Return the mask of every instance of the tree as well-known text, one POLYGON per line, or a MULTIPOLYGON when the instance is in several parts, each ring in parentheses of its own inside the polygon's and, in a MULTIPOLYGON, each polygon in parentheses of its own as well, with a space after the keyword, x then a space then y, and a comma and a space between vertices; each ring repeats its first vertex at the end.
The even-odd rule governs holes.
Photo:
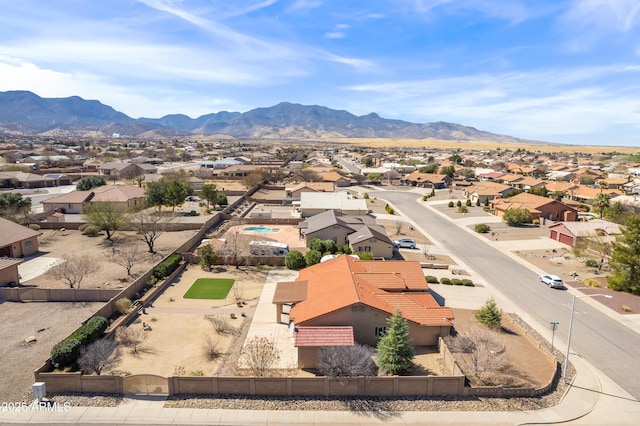
POLYGON ((308 247, 312 250, 313 250, 317 251, 321 253, 325 253, 326 249, 324 244, 324 240, 322 240, 318 238, 313 238, 308 242, 308 247))
POLYGON ((599 210, 600 218, 601 219, 602 219, 604 212, 606 208, 610 207, 610 195, 601 191, 600 193, 596 194, 596 195, 593 201, 593 207, 599 210))
POLYGON ((135 243, 127 242, 114 250, 111 256, 111 261, 122 267, 127 271, 127 276, 132 276, 131 271, 134 266, 140 261, 140 253, 141 255, 140 245, 135 243))
POLYGON ((202 187, 199 195, 201 199, 205 200, 207 203, 207 207, 210 207, 211 204, 215 205, 217 202, 218 193, 214 184, 204 184, 202 187))
POLYGON ((462 355, 456 358, 465 374, 473 377, 481 384, 486 384, 485 373, 498 370, 503 364, 503 345, 488 330, 475 327, 469 330, 466 334, 458 334, 455 336, 446 336, 445 341, 447 346, 452 353, 458 353, 462 355))
POLYGON ((382 175, 378 173, 369 173, 367 176, 367 180, 371 182, 380 182, 382 179, 382 175))
POLYGON ((210 271, 215 264, 218 258, 216 254, 215 254, 211 245, 207 244, 200 249, 200 265, 202 270, 210 271))
POLYGON ((183 181, 179 180, 171 180, 167 182, 165 195, 164 202, 165 205, 172 207, 172 210, 175 211, 175 207, 183 204, 188 196, 192 195, 193 191, 191 187, 188 182, 183 181))
POLYGON ((509 209, 504 213, 503 218, 509 226, 519 226, 525 223, 532 223, 532 216, 529 210, 525 208, 513 208, 509 209))
POLYGON ((373 166, 374 162, 372 158, 368 156, 363 158, 362 163, 365 167, 369 168, 373 166))
POLYGON ((150 253, 155 253, 154 247, 157 239, 166 231, 168 224, 172 222, 174 218, 170 216, 163 215, 158 212, 153 212, 146 210, 142 210, 129 217, 129 222, 131 226, 136 232, 139 238, 147 244, 149 254, 150 253))
POLYGON ((120 352, 117 346, 117 342, 111 339, 99 339, 81 350, 81 354, 78 363, 83 370, 93 372, 97 375, 100 375, 103 370, 112 368, 119 362, 120 352))
POLYGON ((497 329, 501 327, 502 311, 498 308, 494 298, 493 297, 488 300, 485 303, 480 309, 475 312, 475 316, 478 321, 482 324, 486 326, 491 329, 497 329))
POLYGON ((114 233, 121 229, 128 220, 128 216, 124 209, 110 202, 96 202, 90 204, 86 210, 85 214, 85 219, 88 225, 93 226, 106 233, 106 239, 110 241, 114 233))
POLYGON ((451 165, 452 166, 445 166, 440 169, 440 174, 443 174, 449 177, 449 178, 453 178, 455 175, 455 167, 451 165))
POLYGON ((227 206, 228 204, 227 196, 223 193, 218 193, 216 199, 216 204, 220 206, 227 206))
POLYGON ((434 162, 430 163, 426 166, 419 168, 419 173, 435 174, 439 167, 438 163, 434 162))
POLYGON ((31 198, 27 197, 23 198, 22 194, 14 193, 0 193, 0 216, 12 221, 17 216, 30 211, 31 205, 31 198))
POLYGON ((314 171, 308 168, 302 168, 304 169, 297 170, 294 174, 294 178, 302 182, 318 182, 323 180, 320 175, 314 171))
POLYGON ((83 279, 92 272, 96 270, 96 260, 87 256, 78 256, 70 254, 64 254, 61 258, 48 272, 54 279, 63 281, 66 284, 71 288, 80 288, 80 285, 83 279))
POLYGON ((274 340, 263 336, 255 336, 244 345, 240 355, 240 363, 248 368, 254 376, 263 377, 277 364, 280 359, 280 351, 274 340))
POLYGON ((246 242, 241 237, 241 230, 242 220, 238 219, 229 220, 229 229, 228 236, 223 247, 225 254, 233 258, 233 263, 237 269, 239 269, 240 259, 247 251, 246 242))
POLYGON ((304 257, 302 253, 298 251, 294 250, 285 255, 285 265, 288 269, 295 270, 300 270, 306 266, 306 262, 304 257))
POLYGON ((267 172, 263 169, 257 169, 252 172, 243 178, 242 181, 243 186, 248 189, 252 188, 257 185, 263 183, 266 178, 267 172))
POLYGON ((87 191, 100 186, 106 185, 106 182, 103 176, 85 176, 80 179, 76 185, 76 190, 81 191, 87 191))
POLYGON ((609 288, 619 291, 629 292, 633 294, 640 295, 640 216, 632 216, 623 224, 622 234, 617 236, 613 248, 612 258, 610 262, 612 269, 611 275, 607 278, 609 288))
POLYGON ((158 207, 158 211, 161 211, 162 205, 165 204, 166 192, 166 183, 163 181, 158 181, 154 182, 150 182, 146 185, 145 196, 145 204, 149 207, 158 207))
POLYGON ((409 336, 409 327, 408 322, 401 314, 400 310, 396 309, 395 313, 387 319, 388 324, 388 328, 385 335, 379 341, 377 347, 377 362, 379 367, 382 368, 391 375, 396 375, 407 372, 410 369, 414 355, 414 349, 409 336))
POLYGON ((130 348, 133 354, 137 354, 140 350, 140 346, 143 344, 147 337, 147 332, 144 328, 132 326, 128 327, 121 326, 116 330, 115 337, 116 342, 123 346, 130 348))
POLYGON ((351 346, 340 346, 322 347, 318 353, 317 366, 318 371, 322 374, 329 377, 377 376, 377 367, 372 358, 374 351, 370 348, 360 344, 356 343, 351 346))

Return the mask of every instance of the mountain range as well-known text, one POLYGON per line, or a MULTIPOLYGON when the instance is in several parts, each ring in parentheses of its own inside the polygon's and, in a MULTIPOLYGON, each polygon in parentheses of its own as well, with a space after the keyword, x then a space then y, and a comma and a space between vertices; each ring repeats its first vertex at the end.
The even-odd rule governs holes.
POLYGON ((96 100, 86 100, 76 96, 65 98, 43 98, 29 91, 0 91, 0 135, 83 136, 108 137, 117 132, 124 137, 172 137, 193 134, 210 134, 227 135, 238 138, 260 139, 361 138, 435 139, 469 141, 488 141, 504 143, 534 142, 503 135, 499 135, 454 123, 436 122, 421 124, 383 118, 374 113, 359 117, 343 110, 335 110, 321 106, 310 106, 283 102, 271 107, 254 109, 244 113, 223 111, 204 115, 194 119, 182 114, 167 115, 161 118, 132 118, 96 100))

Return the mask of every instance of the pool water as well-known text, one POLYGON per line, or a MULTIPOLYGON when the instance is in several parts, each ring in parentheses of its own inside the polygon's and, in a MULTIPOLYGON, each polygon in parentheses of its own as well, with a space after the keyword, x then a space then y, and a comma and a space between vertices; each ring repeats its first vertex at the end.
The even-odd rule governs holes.
POLYGON ((251 227, 247 227, 243 228, 243 230, 248 231, 258 232, 267 233, 272 233, 277 232, 280 230, 277 228, 271 228, 259 226, 253 226, 251 227))

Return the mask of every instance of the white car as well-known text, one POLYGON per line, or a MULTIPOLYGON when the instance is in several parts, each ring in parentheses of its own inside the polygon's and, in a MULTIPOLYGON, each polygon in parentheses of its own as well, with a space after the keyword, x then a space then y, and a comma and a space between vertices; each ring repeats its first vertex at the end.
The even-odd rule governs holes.
POLYGON ((564 288, 564 284, 561 278, 555 275, 541 275, 539 278, 541 282, 547 285, 548 287, 553 288, 564 288))
POLYGON ((407 248, 414 249, 416 248, 416 244, 414 240, 413 239, 406 238, 404 239, 395 240, 394 242, 394 246, 400 248, 407 248))

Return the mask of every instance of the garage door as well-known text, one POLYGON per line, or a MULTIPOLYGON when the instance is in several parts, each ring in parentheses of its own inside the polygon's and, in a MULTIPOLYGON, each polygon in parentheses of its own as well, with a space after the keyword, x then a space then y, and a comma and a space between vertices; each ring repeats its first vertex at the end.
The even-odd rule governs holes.
POLYGON ((551 239, 556 240, 558 239, 558 232, 554 230, 551 230, 550 237, 551 239))
POLYGON ((571 236, 564 234, 560 234, 559 236, 559 240, 560 242, 568 245, 571 246, 573 245, 573 239, 571 236))

